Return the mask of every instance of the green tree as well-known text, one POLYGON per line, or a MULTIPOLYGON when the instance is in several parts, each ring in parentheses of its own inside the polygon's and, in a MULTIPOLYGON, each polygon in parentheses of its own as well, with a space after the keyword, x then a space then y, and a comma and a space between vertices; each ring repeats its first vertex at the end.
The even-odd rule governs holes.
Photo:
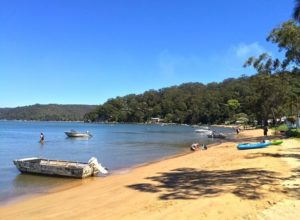
POLYGON ((230 109, 230 110, 235 111, 240 107, 240 104, 238 100, 234 99, 229 99, 227 102, 227 104, 230 109))
POLYGON ((235 114, 237 110, 240 106, 240 104, 238 100, 236 99, 230 99, 228 100, 226 105, 228 106, 229 110, 229 117, 232 118, 235 114))
POLYGON ((295 0, 295 5, 293 13, 293 18, 298 22, 300 22, 300 0, 295 0))
POLYGON ((281 65, 284 70, 288 65, 292 64, 294 64, 299 67, 300 61, 300 28, 293 20, 289 20, 289 21, 283 23, 278 27, 272 30, 272 31, 268 37, 267 40, 272 42, 273 43, 277 44, 280 50, 285 52, 285 57, 281 65))
POLYGON ((266 120, 271 117, 272 117, 276 123, 276 118, 286 113, 287 106, 293 106, 293 103, 297 102, 297 95, 292 88, 294 88, 298 79, 297 75, 299 75, 298 67, 300 63, 300 28, 294 21, 290 20, 274 28, 268 36, 267 40, 278 45, 279 50, 284 52, 284 57, 281 62, 278 58, 274 59, 265 53, 264 53, 257 57, 251 57, 245 62, 244 67, 251 66, 257 70, 257 77, 253 78, 251 85, 254 87, 255 94, 249 97, 252 104, 252 112, 256 112, 257 116, 259 120, 266 120), (294 76, 290 77, 292 73, 294 76))

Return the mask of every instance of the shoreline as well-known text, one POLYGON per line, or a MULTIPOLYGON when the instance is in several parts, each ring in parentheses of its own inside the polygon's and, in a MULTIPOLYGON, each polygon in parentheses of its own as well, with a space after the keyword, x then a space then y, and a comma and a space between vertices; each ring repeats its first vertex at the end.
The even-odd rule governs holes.
MULTIPOLYGON (((244 131, 234 139, 218 144, 211 144, 207 151, 184 152, 166 157, 129 168, 129 172, 114 173, 109 176, 92 179, 77 186, 24 199, 0 207, 0 219, 68 219, 72 218, 79 219, 133 219, 159 219, 163 218, 170 219, 192 219, 197 214, 197 219, 244 218, 259 216, 262 211, 288 198, 296 199, 283 191, 287 190, 282 184, 282 179, 295 176, 290 165, 277 155, 291 147, 287 145, 291 140, 284 140, 285 145, 266 148, 261 150, 245 151, 237 151, 234 144, 246 138, 255 140, 260 138, 262 131, 258 130, 244 131), (236 203, 241 205, 241 209, 236 210, 236 203), (60 210, 63 205, 65 210, 60 210)), ((300 147, 300 141, 296 148, 300 147)))
MULTIPOLYGON (((163 158, 156 159, 146 162, 141 163, 126 167, 114 170, 107 175, 102 175, 94 177, 90 177, 82 179, 79 179, 76 181, 68 183, 65 183, 59 186, 54 187, 46 190, 46 192, 38 193, 32 193, 15 197, 13 197, 5 201, 0 202, 0 208, 6 206, 13 204, 17 202, 21 202, 28 199, 44 195, 63 191, 78 187, 79 187, 84 184, 88 184, 88 182, 96 181, 99 179, 104 178, 108 178, 115 175, 123 175, 132 172, 132 170, 143 167, 147 166, 167 160, 173 159, 175 158, 184 156, 195 152, 191 151, 190 151, 188 146, 187 145, 187 149, 178 153, 167 156, 161 157, 163 158)), ((208 148, 214 147, 219 145, 226 141, 223 140, 223 139, 207 145, 208 148)), ((26 175, 35 175, 33 174, 23 174, 26 175)), ((53 178, 58 178, 56 177, 52 177, 53 178)), ((200 151, 202 150, 198 150, 196 151, 200 151)), ((34 176, 38 176, 40 175, 36 175, 34 176)), ((51 178, 51 177, 50 175, 49 178, 51 178)), ((64 177, 59 177, 62 178, 64 177)))
MULTIPOLYGON (((94 177, 90 177, 82 179, 75 179, 74 182, 66 183, 63 184, 49 189, 45 192, 39 193, 32 193, 15 197, 9 199, 5 201, 0 202, 0 208, 6 206, 32 198, 43 195, 59 192, 72 189, 73 188, 79 187, 84 184, 88 184, 88 182, 96 181, 102 178, 108 178, 115 175, 123 175, 132 172, 132 170, 142 167, 148 166, 162 161, 183 156, 192 153, 194 153, 189 150, 185 150, 185 151, 177 153, 173 155, 165 156, 161 158, 146 162, 122 168, 117 169, 112 171, 107 175, 101 175, 94 177)), ((220 143, 212 143, 214 144, 210 144, 207 146, 211 146, 219 144, 220 143)), ((29 174, 22 174, 25 175, 30 175, 39 176, 41 175, 29 174)), ((55 177, 47 176, 50 178, 58 178, 56 177, 55 177)), ((59 178, 63 178, 65 177, 57 177, 59 178)))

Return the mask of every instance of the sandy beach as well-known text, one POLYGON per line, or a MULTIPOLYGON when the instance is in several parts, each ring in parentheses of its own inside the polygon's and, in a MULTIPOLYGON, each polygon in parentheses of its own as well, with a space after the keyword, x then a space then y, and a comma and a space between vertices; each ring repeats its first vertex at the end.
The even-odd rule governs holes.
MULTIPOLYGON (((236 143, 261 140, 263 132, 260 130, 243 130, 235 139, 209 148, 205 151, 198 151, 170 158, 105 177, 92 178, 84 184, 44 195, 31 197, 0 207, 0 219, 109 219, 239 219, 300 219, 300 139, 284 139, 284 144, 261 149, 240 151, 236 150, 236 143)), ((279 138, 270 136, 269 138, 279 138)))

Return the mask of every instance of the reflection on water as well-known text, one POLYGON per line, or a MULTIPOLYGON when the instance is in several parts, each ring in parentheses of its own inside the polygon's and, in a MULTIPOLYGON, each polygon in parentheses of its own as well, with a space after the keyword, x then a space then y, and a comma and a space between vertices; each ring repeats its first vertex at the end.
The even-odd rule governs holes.
POLYGON ((93 137, 66 137, 66 140, 69 141, 88 141, 93 137))
MULTIPOLYGON (((135 165, 155 160, 184 151, 188 151, 191 143, 196 142, 207 144, 217 141, 197 134, 192 127, 187 126, 169 125, 164 126, 154 125, 126 124, 107 125, 105 124, 94 124, 55 122, 30 122, 0 121, 0 168, 1 172, 0 179, 0 202, 23 195, 35 193, 43 193, 47 192, 55 187, 67 184, 81 184, 87 180, 83 180, 63 178, 20 174, 13 164, 12 160, 29 157, 37 157, 60 160, 69 160, 81 162, 87 162, 91 157, 95 156, 102 165, 109 168, 112 173, 118 170, 129 168, 135 165), (78 137, 80 138, 66 138, 64 131, 73 129, 76 130, 88 130, 93 134, 93 138, 78 137), (45 140, 43 144, 39 143, 39 136, 42 131, 45 136, 45 140)), ((232 130, 218 128, 214 128, 218 132, 232 132, 232 130)))
POLYGON ((13 182, 13 185, 16 191, 21 194, 24 193, 44 193, 49 192, 49 189, 59 186, 62 184, 70 183, 76 181, 82 181, 79 179, 80 180, 75 179, 59 177, 51 177, 38 175, 28 174, 20 174, 15 177, 15 178, 13 182), (50 186, 46 188, 45 185, 50 186))

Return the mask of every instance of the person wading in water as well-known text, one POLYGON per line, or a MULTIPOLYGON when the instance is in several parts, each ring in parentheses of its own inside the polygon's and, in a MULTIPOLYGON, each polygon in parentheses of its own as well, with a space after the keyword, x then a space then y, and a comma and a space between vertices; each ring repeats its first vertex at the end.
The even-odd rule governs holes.
POLYGON ((40 135, 40 143, 42 143, 43 145, 44 141, 44 134, 42 132, 40 135))

